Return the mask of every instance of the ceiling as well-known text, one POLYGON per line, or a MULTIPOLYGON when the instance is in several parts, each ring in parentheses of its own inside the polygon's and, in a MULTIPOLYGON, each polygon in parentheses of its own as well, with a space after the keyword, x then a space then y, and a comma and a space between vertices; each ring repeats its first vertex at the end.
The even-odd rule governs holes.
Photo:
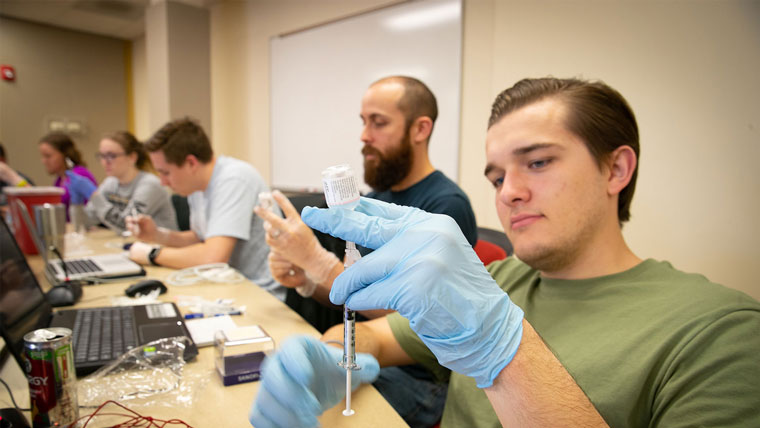
MULTIPOLYGON (((144 13, 147 6, 160 0, 0 0, 0 15, 55 26, 91 33, 130 40, 140 36, 144 33, 144 13)), ((208 0, 178 0, 199 7, 205 7, 208 0)))

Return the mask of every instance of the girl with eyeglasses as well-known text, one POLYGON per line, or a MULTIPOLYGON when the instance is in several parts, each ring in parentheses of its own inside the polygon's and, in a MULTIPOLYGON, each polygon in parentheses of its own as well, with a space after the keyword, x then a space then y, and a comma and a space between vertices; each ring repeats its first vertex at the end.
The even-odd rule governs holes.
POLYGON ((101 224, 120 232, 126 230, 125 217, 142 214, 151 216, 158 226, 176 230, 177 226, 176 214, 167 191, 161 184, 159 178, 153 174, 152 165, 143 146, 131 133, 124 131, 116 131, 105 136, 101 139, 96 157, 100 162, 107 175, 99 187, 91 195, 85 208, 89 225, 101 224))

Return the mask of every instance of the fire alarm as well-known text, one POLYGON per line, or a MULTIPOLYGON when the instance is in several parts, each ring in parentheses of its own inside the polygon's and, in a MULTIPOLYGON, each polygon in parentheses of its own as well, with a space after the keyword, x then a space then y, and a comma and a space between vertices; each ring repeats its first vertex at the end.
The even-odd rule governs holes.
POLYGON ((1 74, 3 80, 10 81, 15 81, 16 75, 14 68, 11 66, 5 65, 1 65, 0 68, 0 76, 1 74))

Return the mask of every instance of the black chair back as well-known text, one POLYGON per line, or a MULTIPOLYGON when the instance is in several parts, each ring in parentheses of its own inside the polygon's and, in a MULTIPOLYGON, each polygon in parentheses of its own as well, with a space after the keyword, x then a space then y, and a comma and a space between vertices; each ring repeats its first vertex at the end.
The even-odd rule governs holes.
POLYGON ((181 231, 185 231, 190 230, 189 207, 186 197, 181 196, 177 194, 171 194, 171 201, 176 213, 178 228, 181 231))

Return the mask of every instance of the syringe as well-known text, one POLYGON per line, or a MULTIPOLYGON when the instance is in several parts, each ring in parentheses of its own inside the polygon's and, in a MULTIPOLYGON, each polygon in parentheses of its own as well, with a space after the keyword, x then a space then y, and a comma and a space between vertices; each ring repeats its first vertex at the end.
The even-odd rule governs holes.
MULTIPOLYGON (((353 415, 355 410, 351 409, 352 379, 352 371, 362 369, 356 364, 355 343, 355 312, 351 310, 344 304, 344 352, 342 361, 337 364, 346 369, 346 407, 343 413, 346 416, 353 415)), ((346 254, 344 266, 346 269, 362 257, 353 242, 346 242, 346 254)))
MULTIPOLYGON (((325 196, 328 207, 333 208, 353 210, 360 200, 360 195, 357 182, 352 169, 349 165, 337 165, 326 169, 322 173, 322 177, 325 196)), ((344 351, 342 360, 337 364, 346 369, 346 407, 342 414, 349 416, 355 413, 351 408, 351 397, 352 371, 361 369, 356 363, 355 344, 355 313, 344 304, 344 351)), ((353 242, 346 242, 346 254, 344 265, 346 269, 362 257, 353 242)))

